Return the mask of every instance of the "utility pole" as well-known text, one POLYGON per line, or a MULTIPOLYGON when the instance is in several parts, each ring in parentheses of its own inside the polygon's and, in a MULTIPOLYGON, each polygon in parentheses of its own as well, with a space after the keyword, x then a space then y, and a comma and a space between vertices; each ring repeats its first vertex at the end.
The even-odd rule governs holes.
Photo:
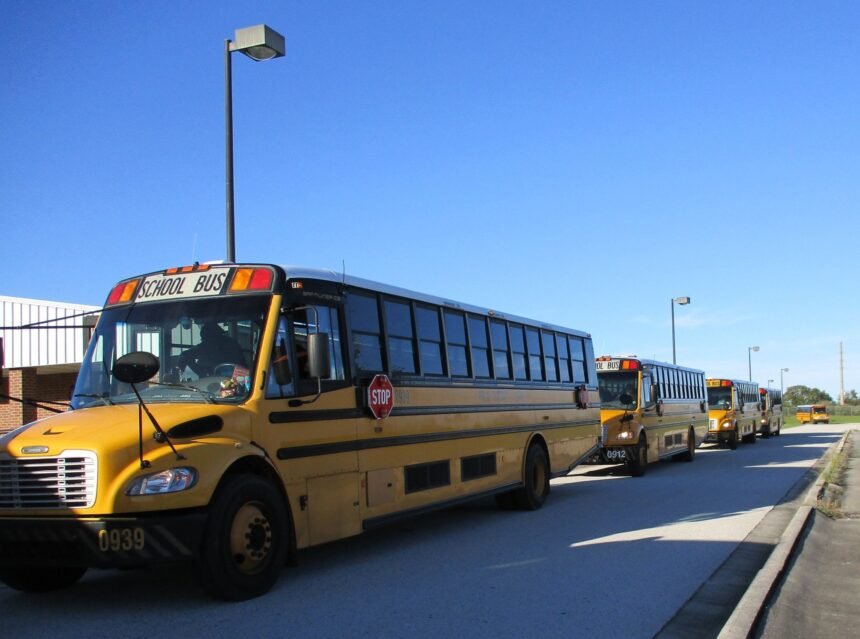
POLYGON ((840 378, 840 387, 839 402, 840 406, 844 406, 845 402, 844 383, 844 371, 843 354, 843 350, 842 341, 839 344, 839 356, 840 378))

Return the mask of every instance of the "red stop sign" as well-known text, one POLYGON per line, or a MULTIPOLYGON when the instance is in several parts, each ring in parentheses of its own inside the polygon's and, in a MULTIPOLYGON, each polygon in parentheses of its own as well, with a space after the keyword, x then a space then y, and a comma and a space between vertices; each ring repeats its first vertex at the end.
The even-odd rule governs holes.
POLYGON ((368 405, 372 413, 376 419, 383 419, 389 415, 394 405, 394 388, 386 374, 378 374, 373 378, 368 387, 368 405))

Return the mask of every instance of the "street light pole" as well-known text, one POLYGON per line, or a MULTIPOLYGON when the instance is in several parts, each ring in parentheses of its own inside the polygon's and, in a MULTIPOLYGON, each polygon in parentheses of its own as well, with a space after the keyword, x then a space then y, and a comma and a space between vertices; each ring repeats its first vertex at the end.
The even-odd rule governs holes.
POLYGON ((226 156, 225 160, 226 170, 226 258, 228 262, 235 262, 234 215, 233 152, 233 128, 232 105, 232 86, 231 39, 225 39, 225 119, 226 141, 226 156))
POLYGON ((680 305, 685 305, 690 304, 691 298, 686 296, 684 297, 679 297, 671 299, 671 315, 672 337, 673 360, 673 364, 676 364, 675 330, 674 311, 674 306, 676 303, 680 305))
POLYGON ((784 389, 783 374, 785 372, 789 372, 789 368, 781 368, 780 371, 780 385, 781 395, 784 391, 784 389))
POLYGON ((235 262, 234 188, 233 165, 233 127, 232 104, 232 71, 231 52, 239 51, 255 61, 261 61, 285 56, 285 40, 283 36, 265 25, 256 26, 235 30, 234 41, 225 39, 225 123, 226 145, 226 258, 228 262, 235 262))
POLYGON ((751 366, 751 352, 757 352, 760 350, 759 346, 749 346, 748 349, 748 359, 749 371, 748 369, 749 376, 749 380, 752 381, 751 366))

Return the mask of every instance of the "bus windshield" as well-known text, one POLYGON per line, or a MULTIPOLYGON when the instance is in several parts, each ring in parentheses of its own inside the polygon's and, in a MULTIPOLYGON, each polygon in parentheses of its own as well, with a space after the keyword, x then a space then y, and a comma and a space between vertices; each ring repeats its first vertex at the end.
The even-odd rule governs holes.
POLYGON ((609 408, 635 410, 638 405, 638 372, 617 372, 619 373, 598 374, 598 382, 600 398, 602 408, 609 408), (626 404, 621 400, 629 400, 626 404))
POLYGON ((731 408, 732 404, 732 387, 708 387, 707 390, 709 407, 715 409, 727 410, 731 408))
POLYGON ((98 405, 137 402, 130 386, 114 378, 111 371, 116 359, 130 352, 146 351, 159 358, 160 368, 156 376, 136 387, 146 402, 241 402, 247 398, 253 382, 252 377, 271 296, 255 295, 169 301, 108 309, 103 312, 88 348, 73 392, 72 409, 98 405))
POLYGON ((823 406, 814 406, 812 410, 814 412, 812 413, 821 414, 826 413, 826 408, 823 406))

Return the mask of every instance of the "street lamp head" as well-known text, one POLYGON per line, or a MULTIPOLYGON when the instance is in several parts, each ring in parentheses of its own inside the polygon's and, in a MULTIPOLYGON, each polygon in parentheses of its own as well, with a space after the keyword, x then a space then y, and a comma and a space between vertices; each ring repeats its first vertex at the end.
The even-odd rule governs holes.
POLYGON ((780 370, 783 372, 789 372, 789 368, 784 368, 780 370))
POLYGON ((680 305, 686 305, 690 303, 691 302, 691 298, 687 296, 682 296, 684 297, 678 297, 673 299, 673 302, 680 305))
POLYGON ((236 30, 233 42, 230 47, 231 52, 239 51, 255 61, 261 61, 285 56, 285 37, 264 24, 255 26, 236 30))
POLYGON ((753 352, 758 352, 760 349, 760 347, 758 346, 752 346, 748 348, 753 352))

